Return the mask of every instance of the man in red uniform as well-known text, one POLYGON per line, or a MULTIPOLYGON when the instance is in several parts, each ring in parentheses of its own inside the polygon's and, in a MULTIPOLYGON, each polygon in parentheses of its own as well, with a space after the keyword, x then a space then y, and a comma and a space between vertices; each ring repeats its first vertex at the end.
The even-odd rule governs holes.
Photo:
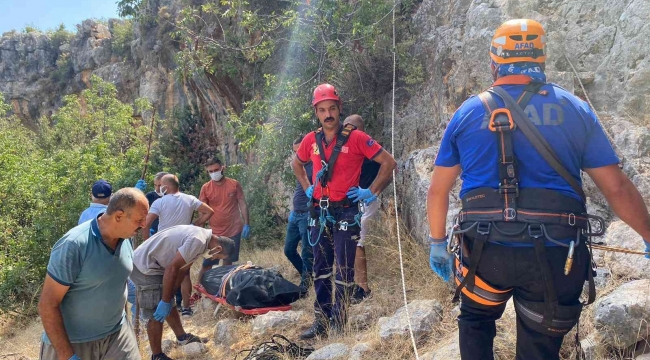
MULTIPOLYGON (((239 260, 240 243, 242 238, 246 239, 250 236, 249 213, 242 187, 238 181, 224 176, 225 166, 219 158, 215 157, 206 162, 205 167, 211 178, 211 180, 204 184, 201 189, 199 199, 210 206, 214 211, 214 215, 210 218, 209 224, 214 235, 228 237, 235 241, 235 249, 231 257, 223 260, 223 265, 229 265, 239 260)), ((204 260, 202 268, 199 274, 199 281, 203 273, 219 263, 218 258, 217 260, 204 260)))
POLYGON ((343 126, 341 119, 341 101, 335 88, 329 84, 322 84, 315 89, 312 104, 322 128, 305 136, 300 145, 292 164, 295 175, 312 202, 310 235, 310 240, 314 254, 314 285, 316 293, 315 310, 316 316, 313 325, 300 336, 303 340, 326 334, 328 327, 337 330, 341 329, 347 320, 347 310, 354 281, 354 263, 357 243, 360 230, 360 216, 357 203, 363 200, 366 204, 376 201, 377 196, 390 182, 392 172, 396 165, 395 159, 368 135, 352 126, 343 126), (381 165, 379 172, 374 182, 366 189, 359 187, 361 167, 365 158, 374 160, 381 165), (313 186, 309 181, 304 167, 310 160, 313 164, 313 186), (335 299, 332 303, 332 281, 334 262, 336 262, 335 282, 336 286, 335 299))

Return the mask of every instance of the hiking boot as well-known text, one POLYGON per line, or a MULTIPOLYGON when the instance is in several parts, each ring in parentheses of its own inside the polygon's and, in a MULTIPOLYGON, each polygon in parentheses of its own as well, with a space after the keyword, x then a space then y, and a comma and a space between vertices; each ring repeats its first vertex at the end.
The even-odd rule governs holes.
POLYGON ((303 332, 300 336, 300 340, 307 340, 312 339, 319 336, 326 336, 328 328, 329 322, 326 320, 317 318, 314 322, 310 328, 303 332))
POLYGON ((161 354, 152 355, 151 358, 151 360, 173 360, 173 359, 167 356, 163 353, 159 353, 161 354))
POLYGON ((353 292, 352 296, 350 300, 351 304, 358 304, 367 299, 371 297, 371 290, 366 291, 361 287, 355 284, 355 288, 353 292))
POLYGON ((186 333, 183 340, 178 339, 178 344, 182 346, 192 343, 203 343, 207 342, 208 339, 201 338, 197 336, 190 333, 186 333))
POLYGON ((193 314, 193 312, 191 308, 182 308, 181 312, 181 316, 184 318, 190 318, 193 314))

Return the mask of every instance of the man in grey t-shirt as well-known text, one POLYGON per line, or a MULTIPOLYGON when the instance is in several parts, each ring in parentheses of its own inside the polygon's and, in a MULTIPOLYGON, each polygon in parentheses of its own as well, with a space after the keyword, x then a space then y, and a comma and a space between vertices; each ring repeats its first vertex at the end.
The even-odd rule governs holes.
POLYGON ((169 359, 162 351, 161 346, 163 323, 165 319, 174 332, 180 344, 184 345, 193 342, 199 342, 199 338, 184 331, 178 311, 171 306, 172 295, 189 272, 192 263, 201 257, 212 260, 228 258, 235 248, 234 241, 228 238, 213 235, 211 229, 205 229, 190 225, 179 225, 159 231, 135 250, 133 260, 133 271, 130 277, 136 286, 138 299, 143 319, 148 320, 147 327, 147 332, 152 353, 152 360, 165 360, 169 359))
MULTIPOLYGON (((192 218, 195 211, 199 212, 199 216, 193 224, 202 228, 210 218, 214 212, 207 204, 203 203, 194 196, 180 192, 178 178, 172 174, 167 174, 162 177, 160 190, 164 194, 163 197, 152 203, 142 235, 144 240, 148 239, 150 235, 150 227, 156 219, 159 219, 158 232, 177 225, 188 225, 192 223, 192 218)), ((192 316, 192 311, 190 307, 190 298, 192 290, 192 285, 189 275, 184 280, 179 292, 176 296, 177 302, 177 306, 181 306, 180 301, 182 295, 182 316, 187 317, 192 316)))

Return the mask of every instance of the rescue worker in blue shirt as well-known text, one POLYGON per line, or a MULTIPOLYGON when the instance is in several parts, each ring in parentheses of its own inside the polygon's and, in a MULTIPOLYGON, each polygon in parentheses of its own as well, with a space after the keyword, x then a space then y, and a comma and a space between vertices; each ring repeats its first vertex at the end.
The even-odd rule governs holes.
POLYGON ((546 57, 546 37, 542 25, 532 19, 510 20, 497 28, 490 49, 492 75, 495 81, 490 91, 468 99, 454 114, 444 133, 427 196, 427 209, 430 231, 430 267, 446 282, 453 276, 458 287, 456 294, 460 295, 459 338, 462 359, 493 359, 493 340, 496 334, 495 321, 502 316, 507 300, 513 295, 517 319, 516 359, 558 359, 563 337, 578 321, 582 307, 579 298, 586 280, 592 283, 591 259, 582 230, 588 230, 587 220, 595 217, 587 215, 581 185, 581 169, 587 173, 602 192, 615 213, 646 240, 646 252, 650 235, 650 216, 640 193, 618 166, 619 161, 595 115, 586 103, 555 84, 547 83, 544 72, 546 57), (556 154, 557 161, 565 170, 565 177, 551 165, 519 126, 492 117, 493 110, 505 107, 504 95, 499 89, 505 90, 521 107, 529 120, 556 154), (449 240, 446 228, 450 192, 459 174, 462 180, 460 195, 463 206, 454 232, 468 231, 449 240), (455 257, 446 250, 449 241, 456 247, 455 257), (568 261, 570 249, 574 251, 572 264, 568 261))

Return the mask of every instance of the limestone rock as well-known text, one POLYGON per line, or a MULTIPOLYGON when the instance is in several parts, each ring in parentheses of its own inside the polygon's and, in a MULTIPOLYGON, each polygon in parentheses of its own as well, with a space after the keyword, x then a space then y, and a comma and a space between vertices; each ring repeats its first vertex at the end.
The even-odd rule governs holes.
POLYGON ((339 343, 335 343, 323 347, 315 351, 308 356, 306 360, 327 360, 346 359, 350 350, 347 344, 339 343))
POLYGON ((353 307, 349 319, 349 324, 353 329, 358 330, 362 330, 368 328, 373 320, 373 310, 372 306, 367 305, 362 307, 353 307))
MULTIPOLYGON (((606 252, 598 250, 594 250, 594 259, 602 266, 609 269, 613 275, 625 276, 635 278, 646 277, 650 277, 650 267, 644 266, 639 266, 640 255, 626 254, 615 252, 606 252)), ((644 249, 642 238, 626 224, 622 221, 615 221, 608 228, 604 239, 605 245, 640 251, 644 249)))
POLYGON ((421 360, 461 360, 458 333, 456 330, 455 335, 445 341, 436 349, 421 356, 421 360))
POLYGON ((641 340, 647 335, 650 328, 647 321, 650 317, 650 299, 647 294, 650 290, 650 279, 631 281, 621 286, 608 295, 600 299, 596 304, 595 315, 595 324, 603 343, 618 348, 623 348, 632 345, 641 340))
POLYGON ((595 334, 590 334, 584 339, 580 340, 580 345, 584 356, 584 360, 597 360, 597 339, 595 334))
POLYGON ((200 309, 207 312, 213 312, 215 309, 217 305, 214 301, 205 297, 202 297, 199 303, 200 305, 200 309))
MULTIPOLYGON (((433 328, 442 318, 442 307, 438 301, 434 300, 415 300, 408 305, 409 316, 414 336, 419 337, 430 332, 433 328)), ((393 336, 410 336, 409 331, 406 307, 402 307, 391 317, 383 317, 379 319, 379 336, 383 339, 387 339, 393 336)))
POLYGON ((164 353, 168 353, 172 350, 175 345, 174 341, 173 341, 169 339, 164 339, 163 341, 162 339, 161 346, 162 350, 164 353))
POLYGON ((268 313, 257 317, 253 321, 252 336, 261 336, 266 335, 271 332, 277 332, 295 324, 303 315, 303 311, 272 311, 268 313))
POLYGON ((352 347, 352 348, 349 353, 348 358, 348 360, 359 360, 363 359, 365 353, 369 353, 372 349, 371 345, 367 343, 359 343, 352 347))
POLYGON ((236 332, 235 327, 238 323, 238 320, 232 319, 226 319, 219 321, 215 327, 214 334, 214 340, 215 344, 221 345, 227 347, 229 347, 238 341, 238 337, 236 332))
POLYGON ((182 348, 183 354, 186 356, 197 356, 202 355, 202 354, 207 352, 207 350, 206 346, 202 343, 189 343, 191 344, 184 345, 182 348))

